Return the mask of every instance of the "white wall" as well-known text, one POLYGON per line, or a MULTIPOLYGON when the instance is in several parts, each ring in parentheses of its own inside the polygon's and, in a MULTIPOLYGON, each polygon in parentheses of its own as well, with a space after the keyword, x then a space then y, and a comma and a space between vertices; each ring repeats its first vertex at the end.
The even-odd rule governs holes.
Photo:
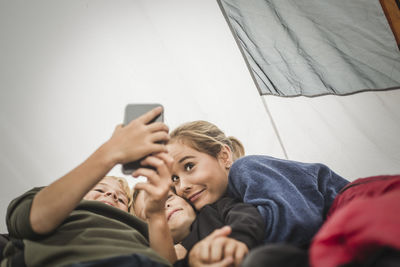
POLYGON ((269 96, 263 96, 270 111, 282 140, 289 159, 305 162, 323 162, 340 175, 350 180, 368 176, 400 174, 400 90, 369 92, 346 96, 326 96, 311 98, 302 97, 290 98, 285 98, 269 96))
MULTIPOLYGON (((15 0, 0 0, 0 175, 1 179, 0 232, 6 232, 4 221, 6 207, 10 200, 34 186, 46 185, 64 174, 82 161, 111 135, 115 125, 122 122, 125 104, 133 102, 161 102, 165 107, 165 121, 172 129, 184 121, 203 119, 217 123, 227 134, 236 136, 243 141, 249 154, 268 154, 279 157, 283 156, 259 96, 216 1, 212 0, 137 0, 114 1, 110 0, 72 0, 66 1, 44 0, 29 1, 15 0)), ((119 166, 112 170, 112 174, 120 175, 119 166)))

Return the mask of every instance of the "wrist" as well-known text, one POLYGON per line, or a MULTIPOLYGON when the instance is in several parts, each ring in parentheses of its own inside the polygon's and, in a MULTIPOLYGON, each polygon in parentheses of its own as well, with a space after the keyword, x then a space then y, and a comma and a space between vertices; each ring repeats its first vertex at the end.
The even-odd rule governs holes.
POLYGON ((155 212, 151 212, 146 214, 147 219, 149 222, 150 223, 164 223, 168 220, 166 220, 165 211, 163 208, 162 210, 155 212))
POLYGON ((95 152, 98 156, 103 165, 106 166, 111 169, 113 167, 121 162, 120 156, 114 151, 112 150, 113 146, 108 140, 107 142, 100 146, 98 150, 95 152))

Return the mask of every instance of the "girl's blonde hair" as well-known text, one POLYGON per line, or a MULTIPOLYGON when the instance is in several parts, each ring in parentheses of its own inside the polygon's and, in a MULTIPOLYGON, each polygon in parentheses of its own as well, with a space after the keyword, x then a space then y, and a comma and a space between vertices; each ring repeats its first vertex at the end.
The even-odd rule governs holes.
POLYGON ((224 145, 228 145, 232 152, 232 157, 233 161, 241 157, 245 154, 244 146, 242 144, 237 138, 230 136, 227 137, 224 132, 215 125, 206 121, 200 120, 182 124, 171 132, 170 137, 169 143, 177 142, 181 142, 200 152, 205 153, 216 158, 224 145))
POLYGON ((110 178, 115 180, 119 182, 122 188, 128 199, 128 209, 129 211, 132 204, 132 191, 126 179, 122 177, 112 176, 106 176, 102 179, 106 178, 110 178))

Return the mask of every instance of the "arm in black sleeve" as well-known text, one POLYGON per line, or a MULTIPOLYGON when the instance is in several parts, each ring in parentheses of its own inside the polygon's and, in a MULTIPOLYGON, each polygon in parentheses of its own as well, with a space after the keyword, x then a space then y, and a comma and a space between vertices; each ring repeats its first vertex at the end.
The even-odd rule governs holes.
POLYGON ((240 202, 228 197, 224 197, 214 204, 216 208, 223 220, 225 225, 231 226, 232 230, 230 237, 242 242, 246 244, 248 247, 250 249, 262 243, 264 236, 265 227, 265 223, 263 219, 257 209, 252 205, 240 202))

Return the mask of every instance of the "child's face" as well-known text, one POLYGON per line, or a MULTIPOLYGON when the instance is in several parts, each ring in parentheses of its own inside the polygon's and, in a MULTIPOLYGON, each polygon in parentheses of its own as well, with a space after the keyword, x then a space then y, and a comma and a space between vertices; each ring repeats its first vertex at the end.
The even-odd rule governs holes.
POLYGON ((117 180, 112 178, 106 177, 97 184, 85 195, 84 200, 92 200, 99 201, 117 208, 128 212, 128 198, 121 185, 117 180))
POLYGON ((184 199, 180 197, 172 192, 170 192, 167 200, 165 210, 166 208, 166 214, 168 225, 175 243, 181 242, 190 232, 190 227, 194 220, 195 220, 196 216, 195 212, 192 206, 184 199))
POLYGON ((183 197, 190 201, 194 205, 197 210, 201 209, 204 205, 213 203, 221 197, 226 190, 228 182, 228 171, 226 167, 226 162, 220 157, 216 158, 204 153, 198 151, 184 144, 178 142, 176 143, 168 144, 168 150, 174 161, 172 169, 172 180, 178 195, 183 197))
MULTIPOLYGON (((180 197, 171 191, 169 191, 168 198, 165 204, 165 216, 166 216, 168 225, 175 243, 178 243, 184 239, 190 232, 190 227, 196 217, 195 211, 191 205, 184 199, 180 197)), ((137 195, 133 207, 135 215, 143 220, 147 220, 144 211, 145 205, 146 191, 140 190, 137 195)))

